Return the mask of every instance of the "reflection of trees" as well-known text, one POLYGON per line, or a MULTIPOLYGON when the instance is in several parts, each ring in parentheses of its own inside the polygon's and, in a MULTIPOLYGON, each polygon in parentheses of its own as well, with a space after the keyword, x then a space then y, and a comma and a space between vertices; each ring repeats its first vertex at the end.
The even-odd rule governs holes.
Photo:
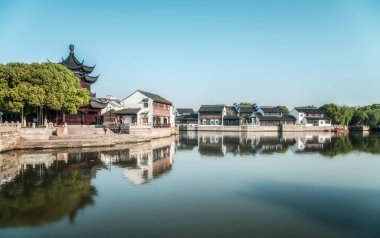
MULTIPOLYGON (((67 216, 73 221, 78 210, 84 208, 85 206, 93 204, 93 197, 96 193, 95 189, 91 184, 91 176, 88 176, 88 166, 84 170, 80 167, 72 167, 71 163, 62 165, 56 161, 54 165, 48 169, 42 166, 38 169, 27 169, 18 175, 12 182, 5 184, 0 192, 0 227, 27 226, 33 226, 55 222, 67 216)), ((73 161, 77 163, 89 165, 81 161, 73 161)))
POLYGON ((332 138, 331 143, 327 144, 321 152, 323 155, 332 157, 337 155, 340 154, 345 154, 349 153, 353 150, 353 146, 349 137, 347 136, 340 136, 332 138))
POLYGON ((327 145, 323 151, 321 151, 321 154, 332 157, 341 154, 346 154, 355 151, 378 154, 380 151, 380 134, 370 134, 369 136, 365 136, 358 134, 351 134, 348 136, 339 136, 332 138, 331 143, 327 145))

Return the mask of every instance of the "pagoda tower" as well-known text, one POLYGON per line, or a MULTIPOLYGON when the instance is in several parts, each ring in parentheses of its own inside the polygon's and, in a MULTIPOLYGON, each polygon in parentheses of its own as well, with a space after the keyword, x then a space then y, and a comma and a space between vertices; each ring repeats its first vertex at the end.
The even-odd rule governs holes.
POLYGON ((84 59, 81 63, 75 56, 74 51, 74 45, 70 44, 69 48, 70 52, 68 57, 65 59, 62 58, 62 62, 58 63, 63 65, 72 71, 80 80, 80 87, 85 88, 90 92, 91 98, 89 102, 78 109, 77 115, 70 115, 67 113, 63 113, 62 122, 70 124, 80 124, 84 125, 93 124, 101 124, 101 109, 104 109, 107 105, 108 102, 106 100, 98 99, 96 98, 96 94, 91 91, 91 85, 96 82, 99 76, 91 76, 92 71, 94 70, 95 66, 88 66, 84 65, 84 59))

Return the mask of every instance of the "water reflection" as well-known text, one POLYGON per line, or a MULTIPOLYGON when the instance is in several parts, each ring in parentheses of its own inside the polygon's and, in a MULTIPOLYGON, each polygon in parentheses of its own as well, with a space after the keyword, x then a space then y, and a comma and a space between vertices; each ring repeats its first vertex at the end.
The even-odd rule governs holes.
MULTIPOLYGON (((380 216, 378 162, 367 154, 380 154, 380 134, 363 134, 337 135, 329 133, 237 133, 190 132, 145 143, 106 148, 97 148, 43 151, 19 151, 0 154, 0 228, 34 226, 41 227, 25 230, 38 237, 46 231, 59 237, 73 236, 85 229, 89 237, 101 237, 94 226, 102 226, 106 235, 116 231, 115 236, 124 236, 127 230, 134 237, 150 237, 159 233, 163 237, 194 235, 210 234, 209 237, 245 237, 254 231, 265 237, 284 237, 280 229, 293 237, 302 234, 290 227, 304 227, 308 233, 311 229, 315 237, 323 237, 331 231, 338 232, 333 237, 355 230, 352 237, 364 231, 374 238, 380 231, 376 223, 380 216), (60 234, 54 233, 52 226, 41 225, 53 223, 66 232, 60 234), (333 158, 338 155, 347 160, 329 160, 320 158, 333 158), (157 217, 168 222, 157 223, 157 217), (151 224, 151 229, 144 229, 147 224, 151 224), (353 152, 364 152, 359 154, 347 155, 353 152), (238 157, 255 158, 237 160, 238 157), (214 161, 202 158, 219 158, 214 161), (70 221, 71 227, 62 221, 70 221), (267 159, 275 156, 282 159, 267 159), (174 156, 177 162, 173 167, 174 156), (282 220, 289 222, 289 227, 282 220), (232 222, 236 229, 231 228, 232 222)), ((20 236, 25 234, 23 229, 0 229, 0 234, 20 236)))
POLYGON ((175 142, 173 138, 169 137, 150 142, 131 146, 129 148, 121 149, 116 149, 100 152, 100 158, 104 164, 115 165, 124 168, 123 177, 127 179, 135 185, 141 185, 169 171, 173 163, 173 158, 175 151, 175 142))
POLYGON ((60 220, 67 216, 71 222, 74 222, 77 211, 94 204, 94 197, 97 193, 95 188, 91 183, 91 179, 95 178, 98 171, 116 166, 124 169, 123 177, 135 185, 141 185, 152 179, 157 178, 171 169, 175 147, 173 138, 167 138, 146 143, 115 148, 107 148, 61 151, 19 151, 0 154, 0 227, 27 226, 36 226, 60 220))
POLYGON ((290 150, 294 153, 319 153, 328 157, 333 157, 340 154, 344 154, 356 151, 371 153, 380 153, 380 135, 367 133, 363 134, 354 133, 347 135, 339 135, 332 133, 282 133, 272 132, 238 133, 228 132, 224 133, 204 132, 181 132, 178 139, 177 150, 192 150, 197 147, 200 155, 209 156, 222 157, 229 153, 241 156, 247 156, 261 154, 285 153, 290 150))
POLYGON ((0 227, 27 226, 35 226, 53 222, 61 219, 66 216, 73 222, 77 211, 89 205, 93 204, 93 198, 96 194, 96 190, 91 184, 91 172, 93 168, 99 166, 99 161, 88 161, 85 159, 75 159, 71 162, 69 158, 63 158, 56 153, 43 153, 21 154, 18 152, 10 152, 12 153, 2 154, 0 159, 1 167, 0 175, 1 180, 0 201, 0 227))

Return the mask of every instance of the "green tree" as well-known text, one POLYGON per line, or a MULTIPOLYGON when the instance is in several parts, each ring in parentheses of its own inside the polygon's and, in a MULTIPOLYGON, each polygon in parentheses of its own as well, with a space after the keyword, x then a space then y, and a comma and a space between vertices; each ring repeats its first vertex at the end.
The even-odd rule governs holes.
POLYGON ((11 63, 4 65, 0 65, 0 107, 3 107, 13 112, 19 112, 26 107, 31 108, 42 106, 49 109, 58 110, 65 109, 71 114, 76 114, 78 108, 88 102, 90 98, 88 90, 80 88, 80 80, 68 69, 62 65, 52 63, 34 63, 30 64, 22 63, 11 63))
POLYGON ((285 106, 276 106, 276 108, 282 112, 284 114, 289 114, 289 109, 285 106))
POLYGON ((341 106, 331 103, 330 104, 326 104, 321 107, 321 111, 322 109, 332 120, 333 124, 336 124, 344 126, 348 126, 355 112, 355 108, 350 107, 346 106, 341 106))

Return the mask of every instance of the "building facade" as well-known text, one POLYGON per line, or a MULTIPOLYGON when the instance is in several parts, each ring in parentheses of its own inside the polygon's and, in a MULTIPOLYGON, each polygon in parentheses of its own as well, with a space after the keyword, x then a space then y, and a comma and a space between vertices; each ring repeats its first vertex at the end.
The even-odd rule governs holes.
POLYGON ((261 106, 263 107, 258 107, 256 111, 251 117, 252 124, 262 126, 272 126, 287 125, 291 125, 295 124, 295 118, 289 115, 285 114, 283 114, 280 110, 275 107, 267 107, 261 106))
POLYGON ((198 125, 201 126, 223 126, 223 121, 225 115, 226 117, 226 109, 225 105, 202 105, 198 111, 198 125))
POLYGON ((138 124, 152 125, 152 126, 157 128, 162 127, 174 127, 175 123, 175 117, 173 111, 173 106, 171 102, 156 94, 151 93, 140 90, 134 91, 134 93, 122 100, 122 104, 124 109, 140 109, 133 115, 128 115, 124 116, 123 122, 128 123, 132 122, 132 117, 135 116, 135 123, 138 124))
POLYGON ((296 119, 296 123, 301 125, 310 126, 331 126, 331 119, 320 109, 316 107, 295 107, 290 113, 290 115, 294 117, 296 119))

